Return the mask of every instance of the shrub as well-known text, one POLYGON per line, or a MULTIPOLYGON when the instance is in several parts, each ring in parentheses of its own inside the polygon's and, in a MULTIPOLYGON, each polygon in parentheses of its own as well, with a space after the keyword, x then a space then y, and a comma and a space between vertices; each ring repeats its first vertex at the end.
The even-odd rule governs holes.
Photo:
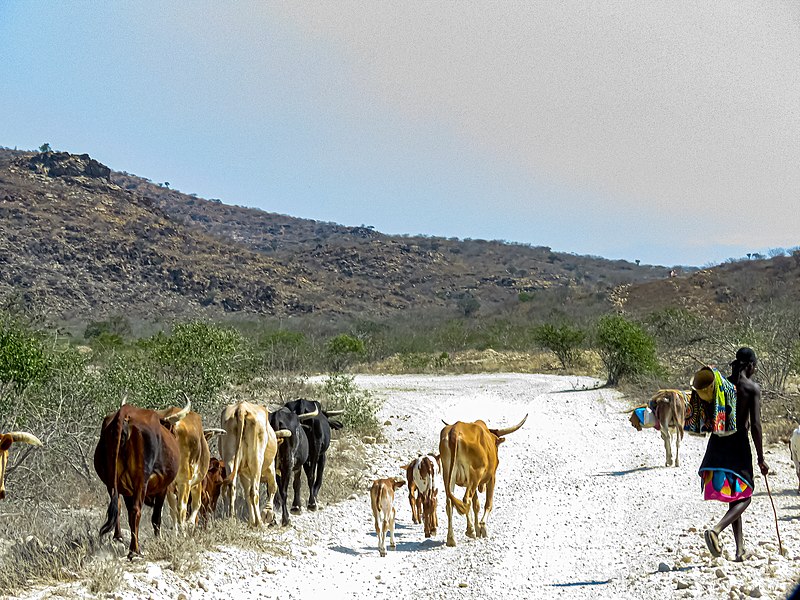
POLYGON ((618 315, 609 315, 602 318, 597 325, 596 340, 599 352, 607 373, 607 381, 609 385, 617 385, 621 378, 655 372, 658 366, 655 351, 655 343, 652 337, 648 334, 638 325, 618 315))
POLYGON ((554 353, 560 361, 562 368, 566 368, 574 363, 578 355, 579 349, 586 337, 586 333, 584 331, 566 324, 562 324, 557 326, 552 324, 545 324, 533 329, 533 338, 538 344, 554 353))
POLYGON ((51 365, 50 358, 39 335, 8 316, 4 316, 0 321, 0 384, 9 383, 19 388, 23 388, 35 381, 43 380, 47 375, 51 365))
POLYGON ((382 403, 369 391, 355 386, 354 376, 342 374, 331 374, 322 385, 322 393, 325 399, 325 405, 326 409, 344 410, 343 414, 339 419, 347 430, 358 435, 370 435, 376 437, 380 435, 381 425, 377 415, 382 403))
POLYGON ((328 358, 329 365, 333 371, 338 372, 342 371, 345 367, 353 363, 365 354, 365 346, 363 341, 347 334, 339 334, 328 341, 326 349, 328 358))

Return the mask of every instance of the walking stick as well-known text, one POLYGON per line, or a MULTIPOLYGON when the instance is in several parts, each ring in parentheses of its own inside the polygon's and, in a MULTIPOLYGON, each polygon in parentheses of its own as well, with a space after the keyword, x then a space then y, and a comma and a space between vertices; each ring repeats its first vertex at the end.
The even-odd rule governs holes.
POLYGON ((764 475, 765 483, 769 498, 771 503, 774 516, 777 536, 778 540, 779 548, 779 554, 783 557, 783 551, 778 524, 777 514, 774 502, 769 486, 768 479, 767 475, 764 475))

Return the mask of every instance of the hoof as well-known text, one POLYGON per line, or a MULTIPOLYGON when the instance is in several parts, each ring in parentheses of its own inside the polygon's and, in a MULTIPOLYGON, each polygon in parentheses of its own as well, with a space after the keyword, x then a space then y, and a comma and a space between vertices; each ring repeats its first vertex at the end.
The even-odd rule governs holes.
POLYGON ((309 504, 306 509, 313 512, 318 510, 318 506, 315 504, 309 504))
POLYGON ((476 537, 475 531, 469 530, 466 532, 466 536, 470 538, 475 539, 476 537))
POLYGON ((446 542, 446 546, 451 547, 455 547, 456 545, 454 538, 448 537, 447 541, 446 542))
POLYGON ((291 513, 294 514, 301 514, 302 510, 301 507, 297 506, 293 506, 290 510, 291 513))

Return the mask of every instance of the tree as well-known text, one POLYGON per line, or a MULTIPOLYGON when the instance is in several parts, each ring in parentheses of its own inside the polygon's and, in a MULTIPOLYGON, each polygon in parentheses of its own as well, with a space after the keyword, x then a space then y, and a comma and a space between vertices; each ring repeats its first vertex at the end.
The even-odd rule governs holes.
POLYGON ((472 316, 480 309, 480 303, 478 299, 474 297, 471 293, 466 292, 460 296, 457 301, 457 306, 466 318, 472 316))
POLYGON ((333 371, 338 372, 343 370, 347 366, 365 354, 365 346, 363 341, 347 334, 340 334, 328 340, 327 347, 327 352, 330 364, 333 371))
POLYGON ((50 152, 52 151, 51 147, 49 143, 43 143, 39 148, 40 153, 50 152))
POLYGON ((584 341, 586 337, 586 333, 579 329, 566 324, 562 324, 557 326, 552 324, 545 324, 533 329, 533 338, 535 342, 554 353, 560 361, 562 368, 573 365, 578 355, 578 350, 580 346, 584 341))
POLYGON ((623 377, 639 375, 656 371, 658 366, 655 351, 655 344, 654 339, 635 323, 630 321, 619 315, 607 315, 598 322, 596 333, 596 341, 600 355, 608 375, 607 384, 616 386, 623 377))

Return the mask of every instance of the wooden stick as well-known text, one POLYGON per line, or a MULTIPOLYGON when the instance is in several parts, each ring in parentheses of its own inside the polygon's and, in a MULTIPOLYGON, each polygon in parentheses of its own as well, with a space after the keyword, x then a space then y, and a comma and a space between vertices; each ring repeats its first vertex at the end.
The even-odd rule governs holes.
POLYGON ((779 546, 779 554, 783 557, 783 551, 778 524, 777 514, 774 502, 769 486, 768 479, 767 475, 764 476, 766 487, 770 501, 772 505, 773 512, 775 521, 776 530, 779 546))

